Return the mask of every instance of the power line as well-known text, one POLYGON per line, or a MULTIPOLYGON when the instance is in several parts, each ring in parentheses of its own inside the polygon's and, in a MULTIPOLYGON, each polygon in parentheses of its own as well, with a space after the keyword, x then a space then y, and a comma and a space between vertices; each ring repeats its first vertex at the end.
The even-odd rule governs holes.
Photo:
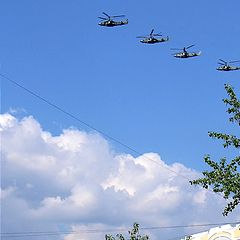
MULTIPOLYGON (((63 113, 82 124, 95 131, 101 134, 111 140, 126 148, 135 153, 141 156, 145 159, 151 161, 156 164, 163 168, 164 168, 178 176, 183 178, 189 182, 191 179, 173 170, 169 167, 161 164, 153 159, 144 155, 144 154, 130 146, 117 139, 116 138, 111 136, 103 131, 82 120, 78 117, 67 111, 43 97, 38 94, 27 88, 15 81, 11 78, 1 73, 0 72, 0 76, 5 79, 22 89, 30 94, 35 97, 63 113)), ((211 188, 207 188, 206 190, 210 191, 222 197, 224 196, 222 194, 218 192, 214 192, 211 188)))
POLYGON ((0 76, 5 79, 22 89, 30 94, 35 97, 49 105, 61 112, 67 115, 73 119, 77 121, 91 129, 101 134, 111 140, 126 148, 135 153, 139 155, 142 155, 142 157, 157 164, 163 168, 164 168, 173 173, 189 181, 190 181, 190 179, 183 175, 171 169, 170 167, 162 165, 158 162, 153 159, 146 156, 142 153, 133 148, 119 140, 114 137, 110 136, 110 135, 82 120, 78 117, 71 113, 65 110, 54 103, 50 101, 31 90, 30 90, 12 79, 5 75, 1 73, 0 72, 0 76))
POLYGON ((145 230, 164 229, 181 228, 192 228, 197 227, 214 226, 224 225, 231 224, 239 224, 240 222, 227 222, 223 223, 212 223, 200 224, 184 225, 167 226, 153 227, 139 228, 145 230))
MULTIPOLYGON (((27 88, 15 81, 11 78, 1 73, 0 72, 0 76, 5 79, 22 89, 30 94, 35 97, 49 105, 73 119, 84 125, 90 129, 91 129, 101 134, 111 140, 126 148, 135 153, 142 156, 145 159, 151 161, 156 164, 163 168, 164 168, 178 176, 183 178, 189 182, 191 179, 173 170, 169 167, 163 165, 151 158, 146 156, 142 153, 119 140, 114 137, 113 137, 101 130, 84 121, 78 117, 71 113, 65 110, 54 103, 50 101, 31 90, 27 88)), ((205 189, 209 191, 210 191, 222 197, 224 196, 221 193, 215 192, 210 188, 205 189)))
MULTIPOLYGON (((53 232, 47 231, 46 232, 42 231, 30 232, 31 231, 21 232, 9 232, 1 233, 1 237, 7 238, 14 237, 12 238, 27 237, 54 236, 58 235, 77 234, 91 234, 115 232, 120 232, 127 231, 130 229, 124 228, 117 228, 115 229, 90 229, 75 231, 57 231, 53 232)), ((240 222, 226 222, 222 223, 211 223, 201 224, 183 225, 167 226, 147 227, 142 227, 138 229, 143 230, 156 230, 166 229, 187 228, 205 227, 210 226, 219 226, 229 224, 233 225, 238 224, 240 223, 240 222)), ((176 238, 171 238, 174 239, 176 238)))

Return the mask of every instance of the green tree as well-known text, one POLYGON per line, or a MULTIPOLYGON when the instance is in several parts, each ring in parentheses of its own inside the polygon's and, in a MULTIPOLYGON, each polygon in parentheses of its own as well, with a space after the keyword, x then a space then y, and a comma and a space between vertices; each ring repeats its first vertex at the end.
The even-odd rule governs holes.
MULTIPOLYGON (((133 225, 133 229, 130 231, 128 231, 128 232, 130 236, 129 235, 129 240, 147 240, 150 238, 146 235, 143 236, 139 234, 139 225, 138 223, 134 223, 133 225)), ((111 235, 105 235, 105 239, 108 240, 125 240, 125 237, 121 234, 117 234, 116 237, 115 237, 111 235)))
MULTIPOLYGON (((205 177, 195 180, 189 182, 193 185, 199 185, 207 189, 212 186, 213 191, 217 193, 222 193, 224 198, 229 200, 229 201, 224 210, 222 215, 226 216, 236 208, 240 203, 240 174, 239 170, 240 166, 240 156, 236 156, 236 157, 227 162, 226 157, 222 158, 217 162, 211 159, 210 155, 205 155, 204 160, 210 167, 212 171, 203 171, 203 176, 205 177)), ((227 113, 230 115, 229 120, 230 122, 236 124, 238 128, 240 125, 240 101, 237 97, 235 93, 233 88, 229 85, 225 84, 225 89, 228 95, 228 98, 222 100, 228 106, 227 113)), ((239 155, 240 142, 239 138, 233 135, 215 132, 208 132, 209 136, 214 139, 219 139, 223 141, 223 148, 233 147, 237 150, 239 155)))

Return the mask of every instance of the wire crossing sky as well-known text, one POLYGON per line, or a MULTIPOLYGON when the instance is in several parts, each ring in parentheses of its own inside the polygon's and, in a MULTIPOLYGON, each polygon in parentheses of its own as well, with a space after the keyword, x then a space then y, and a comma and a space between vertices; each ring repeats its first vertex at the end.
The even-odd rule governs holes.
MULTIPOLYGON (((99 130, 94 127, 83 121, 79 118, 65 110, 51 102, 28 89, 21 85, 15 81, 4 75, 0 73, 0 77, 1 76, 5 79, 11 82, 20 88, 37 98, 60 111, 67 115, 75 120, 76 120, 82 124, 86 125, 89 128, 97 132, 110 139, 135 153, 139 155, 143 155, 143 153, 141 153, 138 151, 121 142, 115 138, 99 130)), ((171 168, 159 163, 159 162, 154 160, 154 159, 144 156, 143 156, 146 160, 154 162, 156 164, 162 168, 164 168, 182 178, 183 178, 189 182, 191 179, 171 169, 171 168)), ((219 193, 214 193, 222 197, 223 197, 223 195, 219 193)), ((212 191, 213 193, 213 190, 209 188, 208 191, 212 191)))
MULTIPOLYGON (((67 231, 49 232, 23 232, 1 233, 1 237, 5 238, 9 238, 11 237, 15 238, 22 237, 27 237, 52 236, 57 235, 76 234, 83 234, 81 233, 90 234, 95 234, 100 232, 105 233, 109 233, 109 232, 113 233, 126 232, 130 229, 88 229, 90 230, 78 231, 71 231, 65 232, 67 231)), ((231 224, 239 224, 239 222, 226 222, 224 223, 211 223, 195 225, 190 225, 174 226, 170 226, 150 227, 143 227, 139 229, 142 230, 157 230, 164 229, 169 228, 167 229, 178 228, 191 228, 204 227, 208 226, 210 227, 222 225, 231 224)))
MULTIPOLYGON (((97 132, 119 144, 135 153, 139 155, 140 155, 144 154, 138 151, 121 142, 115 138, 101 131, 90 125, 84 121, 83 121, 79 118, 65 110, 51 102, 28 89, 21 85, 15 81, 4 75, 0 73, 0 76, 16 85, 17 86, 37 98, 51 106, 56 109, 60 111, 77 121, 91 129, 97 132)), ((161 167, 165 168, 169 171, 189 181, 191 180, 188 178, 171 169, 166 167, 166 166, 159 164, 159 162, 158 162, 153 159, 145 157, 146 159, 155 163, 161 167)))

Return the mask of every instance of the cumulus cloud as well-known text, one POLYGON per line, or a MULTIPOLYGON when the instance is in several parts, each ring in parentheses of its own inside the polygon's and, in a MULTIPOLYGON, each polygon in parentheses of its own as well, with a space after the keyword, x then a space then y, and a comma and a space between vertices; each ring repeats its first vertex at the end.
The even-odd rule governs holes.
MULTIPOLYGON (((193 179, 199 176, 198 172, 179 163, 169 165, 156 153, 146 153, 137 157, 124 153, 116 153, 107 140, 97 133, 82 131, 74 128, 64 129, 60 135, 54 136, 49 132, 43 130, 39 122, 30 115, 19 120, 11 114, 7 113, 1 115, 0 120, 2 155, 2 167, 1 203, 3 207, 2 214, 2 232, 31 231, 60 231, 64 229, 76 231, 94 228, 105 229, 122 226, 129 227, 133 222, 137 221, 144 226, 178 225, 211 222, 222 222, 227 220, 221 216, 222 209, 225 203, 220 197, 208 191, 190 186, 187 179, 193 179)), ((75 234, 60 237, 70 240, 79 239, 79 235, 75 234)), ((94 236, 86 231, 81 235, 81 239, 90 239, 94 236)), ((173 237, 174 231, 163 233, 167 236, 173 237)), ((236 220, 237 216, 232 214, 228 220, 236 220)), ((160 233, 150 233, 153 238, 160 233)), ((98 236, 103 237, 102 233, 98 236)))

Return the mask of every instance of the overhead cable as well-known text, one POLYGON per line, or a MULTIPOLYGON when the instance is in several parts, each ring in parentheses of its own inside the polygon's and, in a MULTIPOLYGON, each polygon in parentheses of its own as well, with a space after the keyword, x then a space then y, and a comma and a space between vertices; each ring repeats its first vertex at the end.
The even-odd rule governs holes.
MULTIPOLYGON (((5 232, 1 233, 1 237, 7 238, 28 237, 38 237, 43 236, 41 237, 48 236, 64 235, 73 234, 91 234, 117 232, 117 233, 122 232, 128 231, 130 229, 124 228, 116 228, 114 229, 84 229, 76 231, 38 231, 12 232, 5 232)), ((235 225, 240 223, 240 222, 226 222, 222 223, 208 223, 202 224, 182 225, 161 226, 145 227, 141 227, 138 229, 143 230, 160 230, 166 229, 187 228, 196 228, 203 227, 216 226, 220 226, 228 224, 235 225)))
POLYGON ((56 109, 61 112, 67 115, 73 119, 79 122, 89 128, 97 132, 111 140, 126 148, 135 153, 139 155, 142 155, 142 157, 157 164, 163 168, 164 168, 178 176, 179 176, 189 181, 190 181, 190 179, 176 171, 167 166, 165 166, 161 164, 157 161, 147 156, 119 140, 114 137, 113 137, 101 130, 84 121, 78 117, 71 113, 65 110, 54 103, 43 97, 31 90, 25 87, 7 76, 1 73, 0 72, 0 76, 5 79, 22 89, 27 92, 33 96, 37 98, 56 109))

